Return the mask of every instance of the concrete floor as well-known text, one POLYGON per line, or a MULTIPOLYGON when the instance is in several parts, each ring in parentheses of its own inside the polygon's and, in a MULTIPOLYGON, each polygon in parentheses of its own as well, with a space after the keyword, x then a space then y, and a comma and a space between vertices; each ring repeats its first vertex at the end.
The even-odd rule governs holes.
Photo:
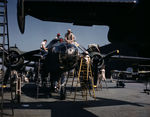
MULTIPOLYGON (((96 99, 95 101, 92 97, 88 96, 88 101, 84 100, 86 99, 81 96, 81 91, 77 92, 76 101, 74 101, 74 90, 71 95, 70 92, 70 88, 67 88, 67 96, 66 100, 60 101, 58 93, 52 93, 52 97, 44 96, 39 96, 38 100, 37 98, 36 100, 36 87, 32 84, 30 84, 24 85, 22 94, 21 99, 21 103, 16 103, 13 105, 14 109, 14 117, 130 117, 150 117, 150 95, 147 94, 143 92, 144 87, 146 86, 142 83, 131 82, 127 82, 125 88, 116 88, 116 83, 114 82, 107 82, 107 88, 105 83, 101 84, 104 85, 102 89, 98 88, 95 93, 96 95, 96 99)), ((6 107, 4 110, 4 115, 2 116, 6 117, 11 116, 12 112, 10 107, 11 107, 10 102, 5 99, 10 99, 10 92, 5 92, 5 97, 4 95, 5 100, 4 105, 6 107)), ((67 87, 70 87, 70 85, 67 85, 67 87)))

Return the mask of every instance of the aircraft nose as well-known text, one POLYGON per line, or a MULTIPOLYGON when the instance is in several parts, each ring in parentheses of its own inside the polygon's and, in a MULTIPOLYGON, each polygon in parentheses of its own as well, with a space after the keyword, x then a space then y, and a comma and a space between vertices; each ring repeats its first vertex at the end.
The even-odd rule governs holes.
POLYGON ((61 64, 61 68, 68 68, 68 69, 72 67, 75 67, 73 66, 77 63, 78 51, 76 47, 71 45, 72 46, 69 45, 67 46, 66 47, 65 55, 64 53, 60 53, 59 56, 59 63, 61 64))
POLYGON ((68 56, 69 55, 73 55, 75 52, 75 48, 68 48, 67 51, 68 56))

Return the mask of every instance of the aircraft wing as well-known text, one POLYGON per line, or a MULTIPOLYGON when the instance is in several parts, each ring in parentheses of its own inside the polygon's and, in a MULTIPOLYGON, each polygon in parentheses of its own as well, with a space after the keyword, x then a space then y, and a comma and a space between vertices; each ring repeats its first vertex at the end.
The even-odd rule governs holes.
POLYGON ((150 74, 150 71, 138 71, 139 74, 146 74, 146 73, 150 74))
POLYGON ((23 60, 31 61, 35 61, 33 62, 39 61, 40 57, 41 57, 40 50, 40 49, 31 51, 27 52, 22 53, 24 54, 19 55, 19 57, 23 57, 25 59, 23 60))
POLYGON ((27 52, 20 51, 17 47, 10 47, 9 50, 10 51, 3 49, 1 46, 0 51, 0 55, 1 61, 0 59, 0 64, 2 64, 2 55, 4 50, 4 56, 5 54, 4 59, 4 63, 6 67, 10 66, 11 64, 11 67, 16 67, 24 65, 27 66, 33 67, 35 66, 35 62, 38 62, 41 57, 40 50, 41 49, 34 50, 27 52))
POLYGON ((126 71, 114 70, 112 70, 112 72, 117 73, 121 73, 128 74, 132 74, 132 72, 126 71))
POLYGON ((44 21, 50 21, 61 22, 72 23, 76 25, 85 25, 89 26, 94 25, 107 25, 112 24, 113 21, 118 21, 118 20, 122 21, 123 19, 118 18, 121 16, 129 15, 129 12, 132 11, 135 5, 138 0, 18 0, 18 13, 18 21, 19 27, 22 33, 24 32, 25 24, 25 15, 29 15, 44 21))
MULTIPOLYGON (((149 22, 144 19, 148 19, 148 14, 149 8, 144 6, 144 4, 148 4, 147 0, 18 0, 17 8, 17 12, 18 22, 21 33, 24 33, 25 27, 25 20, 26 15, 30 15, 31 16, 39 19, 43 21, 50 21, 59 22, 72 23, 76 25, 85 25, 89 26, 96 25, 104 25, 109 26, 108 38, 109 42, 114 43, 118 43, 127 45, 131 47, 135 47, 136 49, 140 48, 140 51, 137 50, 140 55, 146 56, 150 46, 149 47, 149 42, 148 38, 144 38, 143 35, 145 35, 145 30, 140 30, 145 28, 148 25, 143 25, 148 23, 149 22), (147 50, 146 54, 143 53, 147 50), (147 15, 145 17, 145 11, 147 15), (142 38, 142 42, 141 44, 141 40, 142 38)), ((149 35, 144 36, 149 38, 149 35)))
POLYGON ((116 60, 128 61, 139 62, 147 62, 145 61, 150 62, 150 58, 140 57, 126 56, 119 55, 115 55, 111 57, 111 59, 116 60))
POLYGON ((8 50, 4 49, 1 47, 0 48, 0 59, 2 56, 4 50, 5 56, 11 54, 11 56, 13 56, 17 58, 18 57, 22 57, 26 60, 29 60, 38 61, 39 58, 37 57, 40 57, 40 49, 34 50, 27 52, 25 52, 18 49, 20 48, 14 47, 10 47, 9 51, 11 52, 8 52, 8 50))

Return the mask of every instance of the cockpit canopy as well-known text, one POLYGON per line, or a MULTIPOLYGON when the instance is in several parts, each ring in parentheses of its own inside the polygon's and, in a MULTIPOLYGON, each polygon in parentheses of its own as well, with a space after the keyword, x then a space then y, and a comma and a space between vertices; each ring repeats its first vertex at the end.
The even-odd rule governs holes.
POLYGON ((52 45, 50 44, 52 43, 48 44, 48 48, 50 52, 51 51, 53 53, 66 54, 70 55, 74 55, 78 54, 78 50, 76 46, 72 44, 66 44, 66 42, 58 43, 60 42, 56 43, 52 45))

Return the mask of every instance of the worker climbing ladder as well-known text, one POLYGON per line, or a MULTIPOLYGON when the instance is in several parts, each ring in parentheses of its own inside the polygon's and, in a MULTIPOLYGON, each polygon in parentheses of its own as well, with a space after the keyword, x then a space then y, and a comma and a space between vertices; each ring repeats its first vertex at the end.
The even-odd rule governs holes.
POLYGON ((93 86, 94 86, 94 84, 92 74, 91 63, 90 58, 87 54, 85 57, 81 57, 80 66, 78 74, 77 84, 76 85, 76 89, 74 97, 74 101, 76 99, 76 95, 78 84, 80 83, 81 90, 82 94, 82 97, 85 97, 86 102, 87 101, 88 91, 90 95, 91 96, 95 99, 96 99, 95 94, 95 90, 93 86), (93 91, 93 97, 91 94, 91 90, 90 92, 91 88, 93 91))
POLYGON ((3 116, 3 102, 4 100, 3 97, 4 99, 3 95, 4 91, 3 90, 4 86, 3 88, 4 71, 4 63, 5 55, 6 51, 4 50, 8 50, 9 53, 9 38, 8 27, 8 23, 7 8, 7 0, 0 0, 0 52, 2 55, 2 61, 1 59, 2 63, 1 70, 2 70, 1 79, 0 85, 1 83, 0 98, 1 96, 0 103, 1 117, 3 116))

